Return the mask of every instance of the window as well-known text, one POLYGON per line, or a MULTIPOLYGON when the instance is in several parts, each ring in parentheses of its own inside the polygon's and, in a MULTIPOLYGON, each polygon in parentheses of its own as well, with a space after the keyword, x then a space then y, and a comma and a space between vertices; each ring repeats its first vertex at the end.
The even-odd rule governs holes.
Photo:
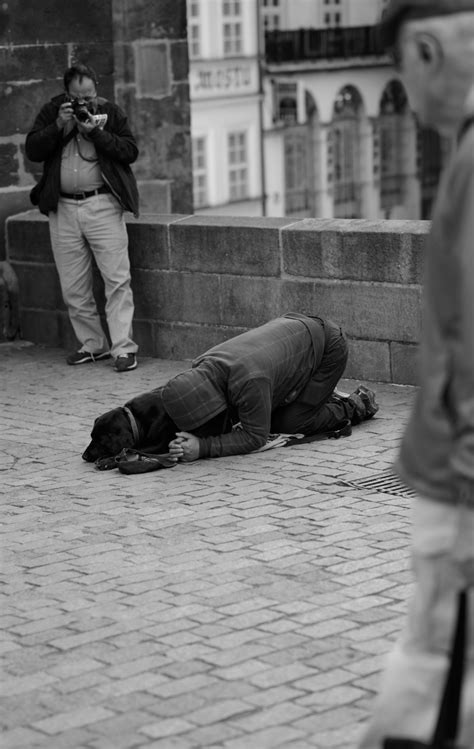
POLYGON ((201 56, 201 31, 199 0, 187 0, 188 35, 188 45, 190 58, 196 58, 201 56))
POLYGON ((361 185, 360 162, 360 117, 362 102, 360 95, 357 90, 350 86, 342 88, 335 101, 333 121, 331 131, 332 158, 334 193, 334 218, 354 218, 361 217, 361 185))
POLYGON ((223 0, 223 14, 226 16, 230 16, 234 15, 235 16, 240 15, 241 11, 241 0, 223 0))
POLYGON ((284 141, 285 185, 285 215, 292 216, 302 213, 307 216, 310 208, 310 198, 308 164, 307 136, 303 133, 299 134, 286 134, 284 141))
POLYGON ((240 0, 223 0, 223 11, 224 21, 223 25, 224 55, 230 56, 240 54, 242 50, 242 33, 241 10, 241 4, 240 0))
POLYGON ((293 82, 289 83, 281 81, 276 83, 275 88, 275 116, 274 118, 276 122, 282 122, 288 125, 296 124, 297 120, 297 84, 293 82))
POLYGON ((193 190, 194 208, 202 207, 208 204, 207 173, 207 146, 205 137, 198 137, 193 139, 193 190))
POLYGON ((247 197, 248 191, 248 174, 246 132, 228 133, 228 153, 229 175, 229 196, 230 200, 239 200, 247 197))
POLYGON ((271 31, 278 30, 280 26, 280 15, 273 13, 265 13, 263 17, 264 29, 266 31, 271 31))
POLYGON ((403 188, 405 180, 403 155, 405 151, 404 143, 406 135, 406 115, 408 108, 408 101, 404 90, 399 81, 392 81, 387 86, 382 96, 380 117, 378 125, 379 141, 380 176, 380 193, 381 207, 385 213, 385 217, 389 218, 391 209, 404 203, 403 188))
POLYGON ((340 0, 325 0, 325 5, 328 6, 324 15, 324 24, 327 26, 341 26, 343 19, 343 15, 341 9, 340 0))

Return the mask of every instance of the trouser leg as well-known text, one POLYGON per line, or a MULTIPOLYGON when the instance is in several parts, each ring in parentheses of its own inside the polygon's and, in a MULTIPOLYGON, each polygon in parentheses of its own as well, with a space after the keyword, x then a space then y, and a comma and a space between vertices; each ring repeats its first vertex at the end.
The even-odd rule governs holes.
POLYGON ((468 607, 467 652, 463 682, 460 732, 458 738, 459 746, 474 747, 474 511, 461 506, 448 505, 421 499, 415 501, 413 531, 413 559, 416 580, 406 628, 389 657, 371 719, 359 749, 381 749, 384 737, 404 737, 426 742, 431 740, 436 722, 447 671, 457 611, 457 592, 470 585, 470 599, 468 607))
POLYGON ((344 372, 348 356, 346 339, 339 328, 335 327, 327 341, 323 357, 319 367, 312 377, 308 387, 303 395, 298 400, 277 409, 272 413, 271 432, 314 434, 334 429, 344 421, 351 418, 355 408, 349 401, 331 396, 344 372))
POLYGON ((101 323, 93 293, 93 283, 90 251, 81 230, 78 214, 78 202, 60 200, 56 212, 49 212, 49 222, 52 250, 58 272, 64 301, 67 307, 71 323, 82 350, 98 353, 108 349, 108 345, 101 323))
POLYGON ((138 347, 132 338, 132 323, 134 312, 133 296, 131 286, 130 265, 128 253, 128 238, 121 207, 111 194, 102 194, 86 200, 82 202, 80 215, 84 233, 89 243, 104 282, 106 299, 106 315, 111 341, 111 352, 114 357, 126 353, 135 353, 138 347))

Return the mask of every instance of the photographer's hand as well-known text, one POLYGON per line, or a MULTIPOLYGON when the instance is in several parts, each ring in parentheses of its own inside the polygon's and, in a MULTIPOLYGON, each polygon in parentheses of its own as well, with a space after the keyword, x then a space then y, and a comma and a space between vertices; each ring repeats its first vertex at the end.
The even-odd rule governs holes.
POLYGON ((87 120, 83 121, 78 120, 76 116, 72 116, 75 121, 79 132, 84 135, 88 135, 90 132, 96 128, 96 124, 93 115, 89 113, 87 120))
POLYGON ((59 106, 58 115, 56 120, 56 124, 59 130, 62 130, 67 123, 73 120, 73 112, 71 103, 68 100, 59 106))

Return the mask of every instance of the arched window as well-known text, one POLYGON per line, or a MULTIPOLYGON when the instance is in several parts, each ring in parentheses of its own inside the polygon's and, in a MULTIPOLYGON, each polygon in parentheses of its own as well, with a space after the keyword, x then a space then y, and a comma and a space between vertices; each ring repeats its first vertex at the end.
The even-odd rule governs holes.
POLYGON ((332 159, 332 169, 334 193, 334 217, 351 218, 361 217, 361 187, 360 164, 360 122, 362 111, 362 101, 359 93, 353 86, 346 86, 339 92, 334 105, 334 113, 330 136, 330 151, 332 159))
POLYGON ((274 122, 290 126, 297 123, 297 107, 298 85, 296 81, 286 81, 278 80, 274 82, 274 95, 275 107, 274 122))
POLYGON ((295 131, 286 133, 284 139, 285 186, 285 214, 290 216, 307 215, 310 208, 310 198, 308 186, 308 165, 307 138, 305 129, 295 129, 295 131))
POLYGON ((314 99, 310 93, 306 90, 305 99, 306 123, 287 128, 284 137, 285 198, 285 215, 297 217, 315 216, 317 211, 315 185, 316 156, 315 151, 315 133, 318 123, 317 108, 314 99))
POLYGON ((286 96, 280 99, 279 104, 279 120, 287 125, 291 125, 297 123, 297 103, 296 98, 286 96))
POLYGON ((406 132, 411 123, 406 93, 400 81, 394 80, 387 85, 382 96, 380 106, 379 131, 380 145, 380 205, 386 217, 390 217, 391 211, 397 206, 404 205, 404 183, 405 179, 404 170, 405 166, 406 132))

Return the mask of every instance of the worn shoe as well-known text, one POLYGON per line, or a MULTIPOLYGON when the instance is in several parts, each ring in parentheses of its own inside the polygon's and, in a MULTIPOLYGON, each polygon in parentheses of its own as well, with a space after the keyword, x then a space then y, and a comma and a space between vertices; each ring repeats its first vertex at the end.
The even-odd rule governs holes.
POLYGON ((372 418, 379 410, 379 406, 375 400, 375 392, 369 389, 364 386, 360 385, 355 392, 359 395, 363 402, 365 406, 366 411, 365 420, 372 418))
POLYGON ((361 421, 367 420, 373 417, 378 412, 379 407, 375 400, 375 392, 369 389, 364 386, 360 385, 349 397, 348 399, 355 407, 357 419, 361 421))
POLYGON ((128 371, 133 370, 137 367, 137 361, 135 353, 127 353, 125 354, 119 354, 115 360, 114 367, 117 372, 124 372, 128 371))
POLYGON ((124 448, 115 459, 116 464, 120 472, 127 475, 131 475, 144 473, 154 471, 161 469, 172 468, 177 465, 177 461, 170 458, 168 454, 151 454, 143 452, 130 448, 124 448))
POLYGON ((94 353, 80 350, 71 354, 67 356, 66 361, 68 365, 76 365, 93 362, 110 358, 111 354, 108 352, 104 352, 94 353))

